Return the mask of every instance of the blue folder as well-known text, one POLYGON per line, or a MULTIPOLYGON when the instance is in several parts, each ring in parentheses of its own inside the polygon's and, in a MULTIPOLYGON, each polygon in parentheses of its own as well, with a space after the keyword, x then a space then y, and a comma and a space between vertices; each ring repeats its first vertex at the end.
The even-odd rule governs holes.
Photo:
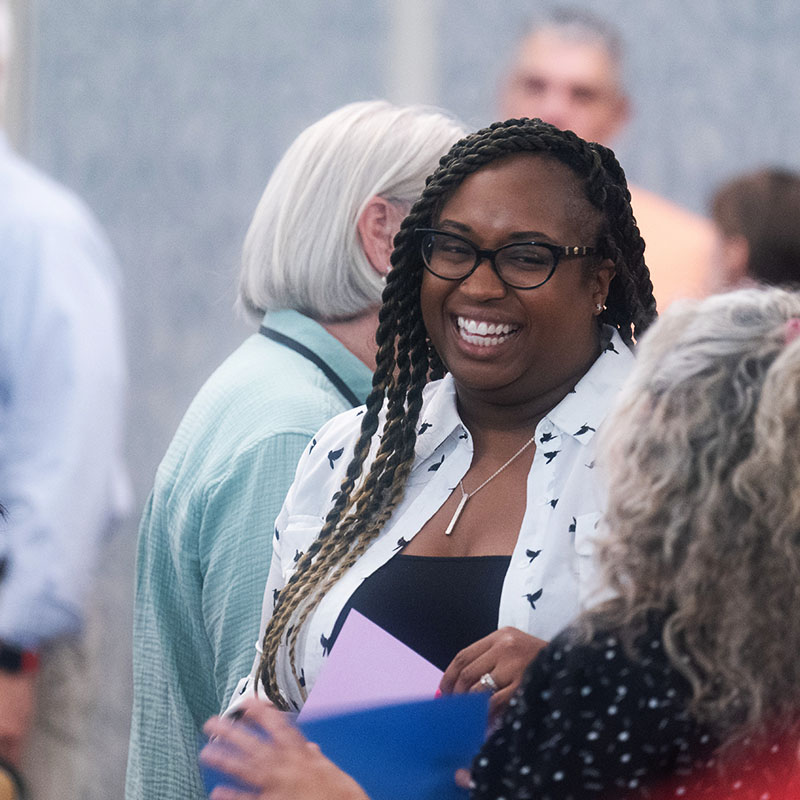
MULTIPOLYGON (((309 740, 317 743, 324 754, 356 780, 372 800, 464 800, 468 793, 454 785, 454 773, 459 768, 468 767, 483 742, 487 725, 489 696, 486 692, 446 696, 430 700, 380 707, 299 722, 298 727, 309 740)), ((248 789, 229 775, 200 764, 207 793, 219 784, 248 789)))

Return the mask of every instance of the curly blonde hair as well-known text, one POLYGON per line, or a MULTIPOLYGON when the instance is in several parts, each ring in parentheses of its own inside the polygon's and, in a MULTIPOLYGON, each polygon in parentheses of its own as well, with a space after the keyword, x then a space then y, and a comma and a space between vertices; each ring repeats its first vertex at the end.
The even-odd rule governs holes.
POLYGON ((651 608, 665 613, 664 645, 671 661, 692 685, 691 713, 717 731, 724 746, 787 723, 795 733, 800 712, 800 352, 800 338, 787 342, 787 321, 800 318, 800 294, 778 289, 749 289, 673 306, 642 339, 634 372, 600 441, 609 483, 608 536, 600 545, 600 561, 617 599, 594 618, 635 629, 651 608))

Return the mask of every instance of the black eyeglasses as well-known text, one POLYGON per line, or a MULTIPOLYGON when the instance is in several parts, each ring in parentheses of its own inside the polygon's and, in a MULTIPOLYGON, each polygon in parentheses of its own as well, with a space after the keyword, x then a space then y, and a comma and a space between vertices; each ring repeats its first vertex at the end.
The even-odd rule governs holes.
POLYGON ((592 255, 597 252, 596 247, 580 246, 565 246, 534 242, 510 243, 494 250, 483 250, 462 236, 433 229, 419 228, 416 233, 420 240, 422 258, 426 269, 434 275, 445 280, 463 280, 474 272, 483 259, 488 259, 495 272, 506 285, 518 289, 534 289, 546 283, 554 273, 560 258, 592 255))

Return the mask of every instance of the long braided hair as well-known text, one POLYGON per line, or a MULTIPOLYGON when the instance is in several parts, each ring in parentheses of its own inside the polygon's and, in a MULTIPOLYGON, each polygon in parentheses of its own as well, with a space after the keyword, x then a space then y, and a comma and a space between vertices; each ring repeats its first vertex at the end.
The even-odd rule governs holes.
POLYGON ((616 270, 600 320, 616 328, 629 346, 657 316, 649 273, 643 258, 644 245, 633 217, 624 173, 611 150, 534 118, 498 122, 458 141, 441 161, 397 233, 377 328, 377 365, 362 421, 361 432, 342 484, 319 535, 300 560, 296 571, 281 592, 264 635, 263 650, 257 676, 273 703, 286 710, 289 706, 279 688, 275 670, 280 646, 288 647, 291 668, 302 694, 304 690, 295 663, 296 642, 305 621, 327 591, 354 564, 376 538, 402 499, 413 461, 423 388, 430 381, 444 376, 444 367, 427 335, 419 303, 423 264, 415 233, 418 227, 432 227, 444 204, 467 176, 502 157, 520 153, 541 154, 564 163, 583 181, 586 197, 603 214, 598 246, 603 257, 613 260, 616 270), (384 418, 376 455, 366 474, 362 468, 378 429, 381 412, 384 418))

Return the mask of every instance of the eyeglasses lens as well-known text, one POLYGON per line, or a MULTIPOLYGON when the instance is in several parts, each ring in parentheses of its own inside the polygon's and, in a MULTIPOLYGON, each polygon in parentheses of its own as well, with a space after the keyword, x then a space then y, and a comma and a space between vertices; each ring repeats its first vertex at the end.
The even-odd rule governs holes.
MULTIPOLYGON (((497 272, 507 284, 520 288, 532 288, 542 284, 549 276, 555 267, 555 257, 553 252, 545 246, 532 244, 510 244, 501 248, 494 253, 493 261, 497 272)), ((441 233, 426 233, 422 240, 422 255, 425 263, 434 274, 445 279, 457 280, 467 275, 476 265, 479 257, 477 249, 469 242, 459 237, 441 233)))

